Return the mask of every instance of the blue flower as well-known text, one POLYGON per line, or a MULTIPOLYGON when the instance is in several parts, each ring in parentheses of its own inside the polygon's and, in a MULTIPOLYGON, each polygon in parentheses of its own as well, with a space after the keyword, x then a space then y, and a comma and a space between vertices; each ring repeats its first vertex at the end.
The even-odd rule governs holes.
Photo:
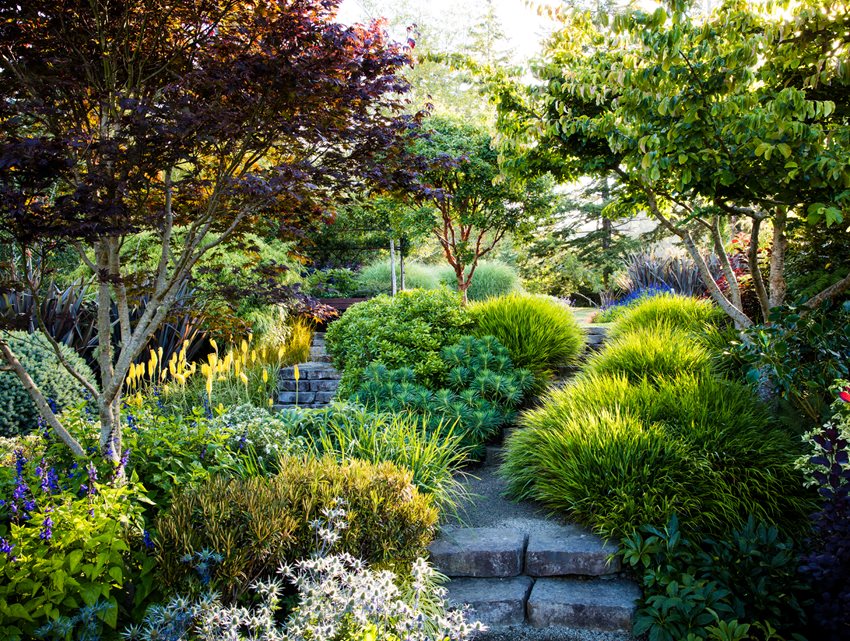
POLYGON ((52 530, 53 522, 50 516, 46 515, 42 523, 42 529, 39 534, 39 537, 41 540, 48 541, 52 538, 53 532, 52 530))
POLYGON ((154 544, 151 538, 150 534, 148 530, 144 530, 143 535, 143 544, 146 549, 150 550, 154 548, 154 544))

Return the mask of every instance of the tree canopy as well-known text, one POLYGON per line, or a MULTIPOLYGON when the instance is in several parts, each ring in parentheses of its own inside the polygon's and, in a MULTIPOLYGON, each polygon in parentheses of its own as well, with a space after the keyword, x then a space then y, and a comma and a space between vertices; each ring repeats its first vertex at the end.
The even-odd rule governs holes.
MULTIPOLYGON (((513 170, 555 170, 560 176, 615 175, 627 189, 619 196, 622 207, 647 211, 680 239, 701 268, 705 283, 715 299, 740 327, 754 322, 742 310, 739 283, 722 247, 721 222, 733 215, 751 220, 751 252, 757 251, 763 221, 770 221, 773 237, 769 280, 763 283, 758 269, 750 270, 763 313, 785 301, 784 254, 788 217, 801 217, 843 233, 850 208, 850 137, 848 105, 850 35, 846 4, 816 0, 798 3, 791 13, 787 3, 753 3, 729 0, 707 17, 695 16, 684 2, 672 2, 652 12, 632 10, 598 23, 588 13, 571 13, 561 30, 549 41, 537 70, 540 82, 522 90, 503 83, 496 92, 501 110, 499 125, 510 141, 513 170), (715 283, 696 245, 695 233, 708 234, 721 260, 729 285, 724 291, 715 283)), ((850 279, 843 278, 810 299, 812 307, 850 287, 850 279)))
POLYGON ((466 301, 466 292, 481 258, 490 253, 507 233, 522 234, 534 229, 550 212, 554 201, 551 181, 546 177, 526 181, 504 175, 501 171, 493 139, 486 130, 445 118, 432 118, 423 123, 422 134, 413 142, 413 149, 428 165, 421 178, 424 187, 420 190, 420 199, 432 207, 435 215, 432 230, 457 278, 458 289, 466 301))
MULTIPOLYGON (((206 0, 188 3, 177 0, 30 0, 0 3, 0 93, 0 226, 28 251, 53 245, 73 248, 98 277, 100 389, 86 382, 100 409, 102 450, 117 461, 121 450, 120 397, 128 369, 170 309, 177 291, 200 258, 220 243, 247 230, 284 236, 325 213, 324 203, 335 189, 352 185, 385 187, 405 178, 400 168, 390 176, 383 169, 387 163, 413 119, 402 114, 408 85, 398 73, 410 62, 409 47, 388 41, 381 22, 346 27, 335 22, 337 0, 250 1, 206 0), (121 247, 129 234, 152 231, 159 246, 157 265, 142 279, 130 277, 134 266, 122 263, 121 247), (144 315, 131 325, 128 311, 131 285, 139 285, 150 298, 144 315), (120 340, 113 345, 109 311, 112 300, 117 304, 120 340)), ((35 398, 40 395, 1 336, 3 357, 35 398)), ((51 424, 78 453, 82 450, 40 399, 36 399, 51 424)), ((22 284, 36 291, 37 283, 22 284)))

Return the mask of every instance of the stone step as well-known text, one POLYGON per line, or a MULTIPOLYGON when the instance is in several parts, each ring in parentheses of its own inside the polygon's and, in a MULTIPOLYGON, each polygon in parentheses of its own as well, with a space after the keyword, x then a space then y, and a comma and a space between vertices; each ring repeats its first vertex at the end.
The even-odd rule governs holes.
POLYGON ((528 623, 535 628, 547 628, 555 626, 602 631, 628 631, 631 627, 632 618, 636 609, 636 601, 640 596, 640 588, 634 583, 624 579, 596 579, 586 580, 571 578, 541 578, 536 581, 527 602, 528 623))
POLYGON ((462 528, 444 531, 438 539, 429 546, 431 561, 438 571, 450 577, 475 577, 480 578, 517 576, 522 573, 527 534, 519 530, 506 528, 462 528))
MULTIPOLYGON (((301 380, 330 379, 339 379, 340 375, 337 370, 327 363, 323 362, 309 362, 299 365, 299 372, 301 380)), ((280 374, 281 380, 294 380, 294 371, 293 367, 281 368, 280 374)))
POLYGON ((278 396, 278 404, 284 405, 328 404, 335 398, 336 391, 311 391, 299 390, 298 392, 290 391, 280 392, 278 396))
POLYGON ((305 391, 323 391, 334 392, 338 389, 339 383, 339 379, 303 379, 297 382, 293 379, 281 380, 279 389, 284 392, 305 391))
POLYGON ((332 363, 332 358, 328 354, 324 353, 318 354, 312 351, 311 350, 310 358, 312 362, 328 363, 332 363))
POLYGON ((538 577, 565 576, 577 575, 584 576, 599 576, 617 573, 620 569, 620 559, 613 556, 616 552, 616 547, 605 543, 598 537, 580 528, 568 526, 530 533, 525 556, 525 571, 528 575, 538 577))
POLYGON ((480 621, 489 627, 522 625, 525 621, 526 602, 533 586, 533 580, 525 575, 507 578, 456 578, 447 583, 449 607, 471 606, 467 619, 480 621))

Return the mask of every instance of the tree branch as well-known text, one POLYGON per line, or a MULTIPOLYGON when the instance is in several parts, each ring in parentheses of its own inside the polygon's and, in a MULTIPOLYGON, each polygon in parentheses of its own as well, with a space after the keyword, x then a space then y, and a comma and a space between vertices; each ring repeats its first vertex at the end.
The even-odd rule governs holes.
POLYGON ((79 442, 65 429, 51 409, 49 404, 33 380, 18 359, 5 339, 0 335, 0 351, 9 368, 16 374, 41 414, 60 439, 69 447, 74 455, 78 457, 85 457, 85 451, 79 442))

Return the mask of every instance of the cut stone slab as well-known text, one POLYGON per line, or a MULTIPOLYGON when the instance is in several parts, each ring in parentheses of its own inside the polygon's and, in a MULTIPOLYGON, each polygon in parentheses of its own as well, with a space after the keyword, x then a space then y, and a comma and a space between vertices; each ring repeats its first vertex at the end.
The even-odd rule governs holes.
POLYGON ((432 562, 437 570, 450 577, 508 577, 520 575, 523 569, 523 561, 527 536, 524 532, 514 529, 488 528, 463 528, 444 532, 429 548, 432 562))
POLYGON ((564 527, 544 531, 532 532, 529 537, 525 561, 525 570, 528 575, 537 577, 578 575, 589 576, 598 576, 615 573, 620 570, 619 558, 610 558, 616 551, 616 547, 604 543, 599 537, 578 528, 564 527))
POLYGON ((520 625, 525 622, 525 605, 534 581, 527 575, 507 578, 455 578, 447 584, 449 606, 454 607, 471 606, 467 620, 477 620, 489 627, 499 626, 520 625))
POLYGON ((322 404, 331 403, 336 395, 336 391, 317 391, 314 397, 313 402, 317 404, 322 404))
POLYGON ((536 581, 527 603, 527 613, 529 624, 537 628, 560 626, 608 631, 628 631, 631 627, 632 618, 636 608, 635 602, 641 595, 639 587, 630 581, 622 579, 594 579, 586 580, 562 578, 541 578, 536 581))
POLYGON ((286 405, 305 405, 315 402, 315 400, 317 393, 302 390, 297 393, 295 392, 281 392, 278 397, 278 403, 286 405))
MULTIPOLYGON (((326 379, 339 379, 341 374, 328 363, 320 362, 309 362, 299 365, 299 372, 301 380, 326 379)), ((282 379, 294 379, 294 371, 292 366, 281 369, 280 375, 282 379)))
POLYGON ((301 380, 297 382, 293 379, 288 380, 282 380, 280 386, 280 390, 289 392, 300 391, 331 392, 335 392, 339 385, 339 381, 335 379, 331 379, 301 380))

